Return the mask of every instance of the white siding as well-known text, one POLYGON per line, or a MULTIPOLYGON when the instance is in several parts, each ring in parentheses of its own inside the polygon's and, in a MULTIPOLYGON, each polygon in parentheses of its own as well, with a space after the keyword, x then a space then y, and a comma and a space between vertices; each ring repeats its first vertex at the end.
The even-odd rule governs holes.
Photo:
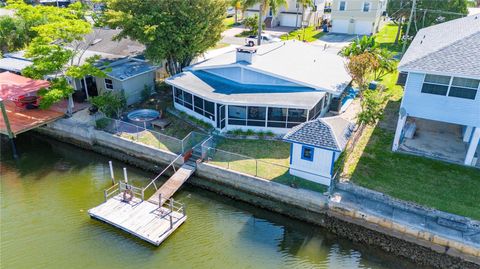
POLYGON ((477 90, 476 100, 474 100, 423 93, 421 91, 425 74, 416 73, 409 73, 405 87, 405 93, 402 101, 402 105, 406 110, 408 116, 410 116, 456 124, 480 127, 480 91, 477 90))
MULTIPOLYGON (((319 148, 314 148, 314 152, 313 161, 305 160, 301 159, 302 149, 302 145, 300 144, 293 143, 290 170, 290 174, 295 175, 319 183, 326 185, 330 185, 331 173, 333 164, 332 160, 334 152, 332 151, 319 148)), ((335 155, 339 155, 341 153, 335 153, 335 155)))

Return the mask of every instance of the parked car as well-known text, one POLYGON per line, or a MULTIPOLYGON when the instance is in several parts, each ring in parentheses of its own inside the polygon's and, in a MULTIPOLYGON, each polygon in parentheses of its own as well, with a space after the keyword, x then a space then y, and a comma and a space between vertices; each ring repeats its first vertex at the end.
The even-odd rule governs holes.
POLYGON ((233 7, 228 7, 226 13, 227 17, 231 17, 235 15, 235 8, 233 7))
MULTIPOLYGON (((271 36, 272 35, 266 34, 262 34, 262 43, 267 43, 280 42, 281 40, 280 38, 271 36)), ((254 46, 257 42, 257 36, 255 35, 251 35, 247 37, 246 36, 245 44, 249 46, 254 46)))

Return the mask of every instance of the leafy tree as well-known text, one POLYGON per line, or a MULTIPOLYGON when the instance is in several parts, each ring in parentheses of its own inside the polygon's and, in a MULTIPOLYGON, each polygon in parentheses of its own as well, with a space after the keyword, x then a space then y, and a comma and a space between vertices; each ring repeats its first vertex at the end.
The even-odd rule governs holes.
POLYGON ((107 9, 106 14, 110 27, 122 29, 117 38, 129 37, 145 45, 147 58, 157 63, 167 61, 167 71, 172 75, 180 73, 184 67, 188 66, 195 57, 212 47, 220 40, 224 27, 223 20, 225 16, 226 1, 220 0, 107 0, 107 9))
MULTIPOLYGON (((244 26, 249 29, 249 32, 253 35, 257 35, 258 33, 258 23, 257 25, 258 20, 258 16, 257 14, 253 14, 255 15, 249 17, 244 20, 244 26)), ((265 25, 263 22, 262 26, 262 30, 265 29, 265 25)))
POLYGON ((48 89, 40 91, 38 95, 42 96, 40 106, 42 108, 46 108, 70 95, 73 91, 72 87, 68 84, 64 76, 80 79, 87 75, 104 76, 104 72, 94 66, 94 62, 98 60, 98 56, 87 59, 81 64, 82 55, 88 46, 80 46, 85 42, 84 36, 92 31, 92 27, 90 23, 85 20, 85 12, 83 7, 79 1, 70 5, 66 8, 60 8, 52 6, 36 6, 28 5, 20 0, 10 0, 9 7, 16 9, 16 16, 24 21, 29 30, 29 36, 33 38, 27 47, 25 56, 31 59, 33 64, 22 71, 24 75, 32 78, 39 79, 49 76, 53 76, 52 86, 48 89))
MULTIPOLYGON (((262 27, 262 22, 263 24, 262 18, 270 8, 272 12, 272 13, 276 13, 278 9, 282 6, 287 6, 287 1, 285 0, 244 0, 244 7, 250 7, 259 4, 259 8, 258 25, 257 29, 263 28, 262 27)), ((261 45, 261 32, 260 30, 257 34, 258 38, 257 41, 257 45, 261 45)))
MULTIPOLYGON (((444 0, 440 1, 436 0, 417 0, 416 7, 409 35, 414 36, 422 28, 465 16, 468 14, 467 5, 467 0, 444 0)), ((397 43, 401 24, 403 28, 404 33, 406 29, 405 18, 409 18, 412 5, 412 1, 406 0, 389 0, 387 4, 387 13, 393 18, 395 22, 399 24, 399 30, 397 34, 397 43)))
POLYGON ((341 55, 348 58, 366 53, 373 55, 377 60, 378 65, 375 65, 373 70, 374 78, 375 79, 381 78, 386 74, 395 70, 397 60, 394 59, 394 53, 385 48, 380 48, 378 44, 375 40, 375 37, 371 36, 371 37, 364 36, 360 39, 358 38, 349 45, 343 48, 339 53, 341 55))
MULTIPOLYGON (((314 1, 312 0, 297 0, 297 4, 302 7, 301 21, 302 23, 305 17, 305 10, 309 7, 314 7, 314 1)), ((298 12, 297 14, 297 22, 298 20, 298 12)))
POLYGON ((90 102, 98 108, 102 112, 108 117, 119 118, 122 112, 126 106, 126 100, 124 92, 105 91, 104 93, 98 96, 92 97, 90 98, 90 102))
POLYGON ((396 65, 397 61, 394 57, 394 53, 385 48, 380 48, 382 49, 376 49, 375 54, 376 58, 377 56, 378 64, 374 70, 374 79, 376 80, 383 77, 385 75, 396 70, 396 65))
POLYGON ((363 94, 363 99, 361 103, 361 111, 358 115, 357 121, 359 125, 365 124, 370 125, 375 124, 379 120, 383 118, 383 113, 385 104, 390 96, 382 89, 378 89, 376 90, 365 90, 363 94))
POLYGON ((379 47, 375 40, 375 37, 371 36, 370 37, 366 36, 361 37, 363 38, 358 38, 358 37, 349 45, 341 49, 339 53, 341 56, 348 57, 362 54, 366 52, 374 53, 378 48, 379 47))
POLYGON ((346 64, 346 68, 352 79, 358 86, 360 90, 360 97, 362 97, 362 93, 367 87, 368 81, 368 77, 372 72, 378 68, 379 64, 378 58, 370 52, 366 52, 361 54, 351 56, 346 64))
POLYGON ((28 38, 23 20, 15 17, 5 16, 0 16, 0 52, 3 54, 21 49, 26 45, 28 38))

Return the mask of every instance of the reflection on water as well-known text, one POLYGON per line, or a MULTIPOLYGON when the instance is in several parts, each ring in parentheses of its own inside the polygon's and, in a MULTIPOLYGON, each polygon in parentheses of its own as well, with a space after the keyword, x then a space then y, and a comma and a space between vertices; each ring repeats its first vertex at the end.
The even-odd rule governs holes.
MULTIPOLYGON (((22 157, 16 161, 11 159, 8 145, 2 144, 1 169, 1 251, 0 268, 202 268, 416 268, 412 264, 383 252, 341 239, 323 229, 208 192, 187 185, 174 197, 187 205, 188 220, 158 248, 102 223, 89 218, 86 211, 103 201, 103 189, 111 185, 108 173, 107 158, 72 146, 30 135, 21 137, 17 142, 22 157)), ((129 176, 133 182, 142 185, 153 175, 128 166, 129 176)), ((122 175, 121 170, 124 165, 115 161, 115 175, 122 175)))

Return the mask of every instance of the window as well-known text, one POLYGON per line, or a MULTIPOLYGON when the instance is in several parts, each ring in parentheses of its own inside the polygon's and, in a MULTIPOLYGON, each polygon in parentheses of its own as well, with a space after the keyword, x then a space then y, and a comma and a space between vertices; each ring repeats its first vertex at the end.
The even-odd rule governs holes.
POLYGON ((203 115, 204 104, 203 103, 203 99, 199 97, 195 96, 194 97, 194 111, 198 113, 203 115))
POLYGON ((427 74, 425 77, 421 92, 424 93, 439 95, 446 95, 448 91, 450 81, 450 77, 448 76, 444 76, 427 74))
POLYGON ((317 118, 320 114, 322 110, 322 107, 324 107, 325 101, 324 102, 325 98, 324 96, 323 98, 319 100, 317 104, 309 111, 309 120, 311 120, 317 118))
POLYGON ((183 91, 177 88, 174 88, 174 101, 179 104, 183 106, 184 105, 183 96, 183 91))
POLYGON ((363 12, 369 12, 370 10, 370 2, 364 2, 363 5, 363 12))
POLYGON ((294 109, 290 108, 289 110, 288 108, 288 119, 287 128, 291 128, 301 123, 306 121, 307 117, 307 110, 303 109, 294 109))
POLYGON ((311 161, 313 161, 314 153, 314 149, 313 147, 303 146, 302 147, 301 159, 311 161))
POLYGON ((265 126, 266 114, 266 107, 248 107, 248 118, 247 125, 252 126, 265 126))
POLYGON ((113 89, 113 81, 111 79, 107 79, 106 77, 105 82, 105 88, 108 89, 113 89))
POLYGON ((345 11, 346 9, 346 1, 340 1, 339 6, 339 10, 341 11, 345 11))
POLYGON ((245 106, 233 106, 229 105, 228 108, 228 124, 235 125, 246 125, 246 118, 247 114, 246 112, 247 110, 245 106))
POLYGON ((480 80, 464 78, 456 77, 452 79, 448 76, 444 76, 427 74, 425 77, 421 93, 426 93, 454 97, 475 100, 480 82, 480 80), (452 81, 450 86, 450 80, 452 81))
POLYGON ((270 127, 275 127, 284 128, 286 127, 287 113, 287 108, 283 108, 269 107, 268 110, 268 121, 267 126, 270 127))
POLYGON ((184 101, 184 106, 190 109, 193 109, 192 103, 193 95, 189 93, 184 91, 183 93, 184 101))
POLYGON ((464 78, 454 77, 452 83, 448 96, 456 97, 474 100, 476 97, 477 91, 480 81, 480 80, 470 79, 464 78))

